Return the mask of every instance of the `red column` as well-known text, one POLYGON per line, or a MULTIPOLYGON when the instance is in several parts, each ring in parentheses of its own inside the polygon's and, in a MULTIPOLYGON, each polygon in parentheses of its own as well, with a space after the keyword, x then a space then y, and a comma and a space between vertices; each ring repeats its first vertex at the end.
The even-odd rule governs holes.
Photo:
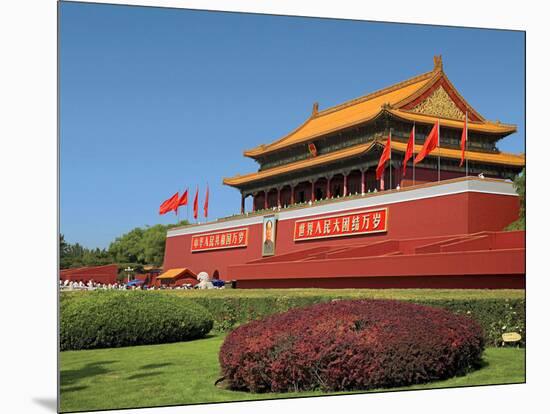
POLYGON ((315 200, 315 194, 314 190, 315 182, 313 179, 311 182, 311 202, 314 202, 315 200))
POLYGON ((361 194, 364 194, 365 192, 365 170, 362 170, 361 173, 361 194))
POLYGON ((384 174, 381 175, 380 184, 380 190, 384 190, 384 174))
POLYGON ((330 186, 331 177, 327 177, 327 188, 326 195, 327 193, 327 198, 330 198, 331 197, 331 193, 330 186))
POLYGON ((294 200, 294 194, 295 188, 292 184, 290 188, 291 188, 290 204, 293 205, 295 201, 294 200))
POLYGON ((281 206, 280 195, 280 188, 277 188, 277 207, 280 207, 281 206))
POLYGON ((268 209, 268 191, 264 191, 264 209, 268 209))
POLYGON ((242 193, 241 198, 241 215, 245 213, 245 197, 242 193))
POLYGON ((343 193, 343 197, 347 196, 347 179, 348 175, 346 174, 344 174, 344 180, 343 193))

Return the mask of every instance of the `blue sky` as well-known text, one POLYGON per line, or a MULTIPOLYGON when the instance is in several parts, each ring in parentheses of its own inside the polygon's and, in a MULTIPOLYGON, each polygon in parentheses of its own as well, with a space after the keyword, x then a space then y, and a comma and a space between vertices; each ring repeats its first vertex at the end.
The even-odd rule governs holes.
MULTIPOLYGON (((434 54, 443 54, 444 71, 464 97, 486 118, 516 124, 519 132, 501 141, 499 149, 511 152, 525 152, 524 141, 524 34, 520 32, 226 13, 140 7, 62 3, 60 10, 60 161, 61 231, 70 243, 78 242, 88 247, 107 247, 113 239, 137 226, 176 222, 174 213, 158 216, 158 205, 175 192, 190 187, 191 199, 198 184, 202 204, 206 183, 210 188, 210 220, 236 213, 240 210, 240 195, 237 190, 222 185, 222 178, 257 170, 257 163, 242 156, 242 151, 279 138, 298 126, 310 115, 313 101, 318 101, 322 109, 431 70, 434 54)), ((184 208, 179 218, 187 217, 184 208)))

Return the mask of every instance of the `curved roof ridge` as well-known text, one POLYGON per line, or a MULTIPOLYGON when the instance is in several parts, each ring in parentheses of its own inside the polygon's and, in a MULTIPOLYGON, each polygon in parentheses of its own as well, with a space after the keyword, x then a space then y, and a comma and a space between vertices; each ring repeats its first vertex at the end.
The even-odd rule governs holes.
MULTIPOLYGON (((413 115, 417 115, 422 116, 429 118, 437 118, 443 120, 457 121, 461 121, 463 120, 458 120, 454 118, 450 118, 438 115, 438 116, 416 112, 410 109, 399 108, 394 106, 395 107, 389 108, 393 111, 396 111, 406 113, 413 115)), ((479 121, 468 119, 468 125, 479 125, 488 124, 496 126, 504 127, 517 128, 516 124, 505 123, 500 121, 494 121, 483 118, 485 119, 483 121, 479 121)))
POLYGON ((486 122, 486 119, 470 105, 468 101, 463 97, 453 84, 448 78, 444 72, 442 72, 442 75, 448 85, 456 95, 468 108, 471 112, 479 118, 482 122, 486 122))
POLYGON ((431 123, 440 118, 445 126, 452 128, 460 128, 462 120, 458 119, 446 118, 413 111, 411 107, 418 100, 423 100, 432 93, 432 90, 440 84, 462 112, 468 111, 471 129, 483 133, 499 134, 504 136, 517 131, 517 126, 487 120, 482 116, 468 103, 451 82, 443 70, 441 56, 435 56, 433 70, 415 76, 387 87, 322 110, 318 110, 318 104, 315 103, 311 114, 301 125, 274 141, 244 151, 244 155, 257 160, 261 157, 271 153, 316 139, 321 136, 366 122, 378 116, 382 111, 386 110, 405 120, 431 123))
POLYGON ((246 156, 253 156, 253 153, 259 150, 264 150, 278 143, 283 141, 290 136, 296 133, 305 127, 315 116, 313 114, 308 118, 300 125, 296 128, 277 140, 272 142, 268 144, 262 144, 253 148, 244 151, 243 154, 246 156))
MULTIPOLYGON (((476 117, 482 122, 486 122, 486 119, 477 111, 472 107, 469 103, 460 93, 454 85, 447 76, 445 72, 441 69, 436 71, 436 76, 416 91, 409 96, 394 104, 395 109, 407 110, 405 108, 401 108, 414 101, 419 97, 422 96, 425 92, 430 90, 436 82, 442 78, 445 83, 468 110, 471 113, 476 117)), ((475 122, 470 120, 468 121, 475 122)))
POLYGON ((393 85, 368 94, 317 112, 313 111, 311 115, 299 126, 278 139, 267 144, 263 144, 244 151, 242 155, 253 157, 259 155, 258 153, 269 151, 273 147, 283 142, 305 128, 311 121, 316 120, 324 116, 341 110, 373 99, 390 93, 426 80, 435 75, 438 71, 429 71, 393 85))
POLYGON ((317 113, 316 117, 320 117, 347 107, 364 102, 377 97, 390 93, 394 91, 402 88, 425 80, 435 75, 434 71, 429 71, 390 86, 353 99, 347 101, 337 105, 321 110, 317 113))
MULTIPOLYGON (((439 119, 442 126, 454 128, 463 128, 463 120, 459 120, 450 118, 419 113, 410 110, 395 108, 387 108, 388 112, 400 118, 412 121, 429 123, 430 124, 434 123, 436 119, 439 119)), ((479 122, 468 120, 469 129, 481 132, 497 134, 503 134, 507 135, 517 131, 517 125, 498 122, 485 121, 479 122)))

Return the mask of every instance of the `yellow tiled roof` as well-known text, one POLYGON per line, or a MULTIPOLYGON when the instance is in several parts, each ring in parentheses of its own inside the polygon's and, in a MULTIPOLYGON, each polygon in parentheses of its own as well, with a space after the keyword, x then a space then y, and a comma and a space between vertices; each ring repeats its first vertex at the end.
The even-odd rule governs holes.
MULTIPOLYGON (((384 142, 376 141, 358 145, 330 153, 261 171, 223 179, 224 185, 237 186, 245 184, 286 173, 297 171, 302 169, 324 164, 369 152, 376 145, 384 145, 384 142)), ((500 165, 525 166, 525 156, 508 153, 487 153, 471 151, 465 151, 465 157, 472 161, 483 162, 500 165)), ((429 156, 435 156, 439 155, 444 158, 461 159, 461 150, 442 147, 433 151, 429 156)), ((401 152, 406 152, 407 143, 392 141, 392 149, 401 152)), ((415 145, 415 155, 421 150, 422 145, 415 145)))
MULTIPOLYGON (((502 165, 523 166, 525 165, 525 157, 526 156, 502 152, 498 153, 489 153, 470 151, 465 151, 465 158, 472 161, 483 162, 502 165)), ((453 149, 441 147, 435 149, 429 156, 435 157, 439 156, 446 158, 461 159, 461 149, 453 149)), ((407 147, 407 143, 392 141, 392 149, 401 152, 405 152, 407 147)), ((422 145, 415 145, 414 153, 418 154, 422 148, 422 145)))
POLYGON ((382 111, 387 110, 393 114, 407 120, 433 124, 436 120, 440 119, 441 125, 449 127, 462 128, 462 121, 447 119, 442 119, 433 116, 414 113, 403 109, 399 109, 426 91, 439 80, 443 78, 472 114, 476 114, 481 121, 469 123, 469 130, 474 131, 501 134, 507 134, 517 131, 515 126, 486 121, 463 99, 450 82, 442 70, 442 66, 436 66, 433 70, 375 92, 316 113, 315 112, 299 127, 285 136, 269 144, 264 144, 244 152, 244 155, 253 158, 300 143, 304 143, 318 137, 369 121, 377 117, 382 111))
MULTIPOLYGON (((400 118, 411 121, 433 125, 438 120, 442 126, 450 127, 459 129, 463 128, 463 121, 442 118, 399 109, 391 109, 391 108, 386 111, 400 118)), ((469 121, 468 124, 468 130, 471 131, 493 133, 512 133, 516 131, 516 126, 507 124, 498 123, 487 121, 480 123, 469 121)))
POLYGON ((189 276, 193 277, 197 276, 187 268, 173 268, 175 269, 170 269, 158 276, 157 279, 172 279, 177 277, 184 273, 189 276))
POLYGON ((310 118, 301 126, 284 137, 268 145, 262 145, 251 150, 245 151, 244 155, 252 157, 279 149, 329 133, 373 119, 380 113, 383 105, 399 102, 424 86, 432 78, 432 71, 393 86, 320 112, 310 118))
POLYGON ((354 146, 345 149, 314 157, 288 164, 256 172, 223 179, 223 183, 227 185, 234 186, 255 181, 274 176, 307 168, 358 155, 367 151, 375 144, 374 140, 373 142, 354 146))

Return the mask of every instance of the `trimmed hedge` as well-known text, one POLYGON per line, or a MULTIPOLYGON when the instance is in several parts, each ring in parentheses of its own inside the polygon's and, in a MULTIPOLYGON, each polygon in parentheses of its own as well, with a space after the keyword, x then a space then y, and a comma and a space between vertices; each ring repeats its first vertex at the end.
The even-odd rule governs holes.
POLYGON ((455 313, 473 317, 481 326, 485 333, 485 339, 488 346, 502 346, 501 334, 505 332, 519 332, 523 338, 518 345, 524 346, 526 338, 525 321, 525 302, 524 291, 456 290, 369 290, 365 289, 347 290, 327 290, 317 289, 281 290, 267 289, 263 291, 251 290, 227 289, 219 291, 166 291, 161 294, 186 297, 210 310, 214 318, 214 330, 218 332, 226 332, 244 323, 288 310, 320 303, 329 302, 334 299, 399 299, 419 304, 447 309, 455 313))
POLYGON ((331 302, 293 310, 258 321, 254 321, 237 328, 227 336, 220 350, 219 357, 223 375, 231 388, 256 392, 282 392, 320 389, 327 391, 361 390, 410 385, 448 378, 468 371, 480 363, 484 345, 484 336, 481 327, 471 318, 454 314, 445 310, 398 301, 376 300, 356 300, 331 302))
POLYGON ((80 294, 61 295, 60 312, 60 347, 62 351, 165 343, 189 340, 204 337, 213 328, 213 319, 209 312, 200 305, 179 297, 164 295, 152 295, 148 292, 128 291, 97 291, 80 294))

